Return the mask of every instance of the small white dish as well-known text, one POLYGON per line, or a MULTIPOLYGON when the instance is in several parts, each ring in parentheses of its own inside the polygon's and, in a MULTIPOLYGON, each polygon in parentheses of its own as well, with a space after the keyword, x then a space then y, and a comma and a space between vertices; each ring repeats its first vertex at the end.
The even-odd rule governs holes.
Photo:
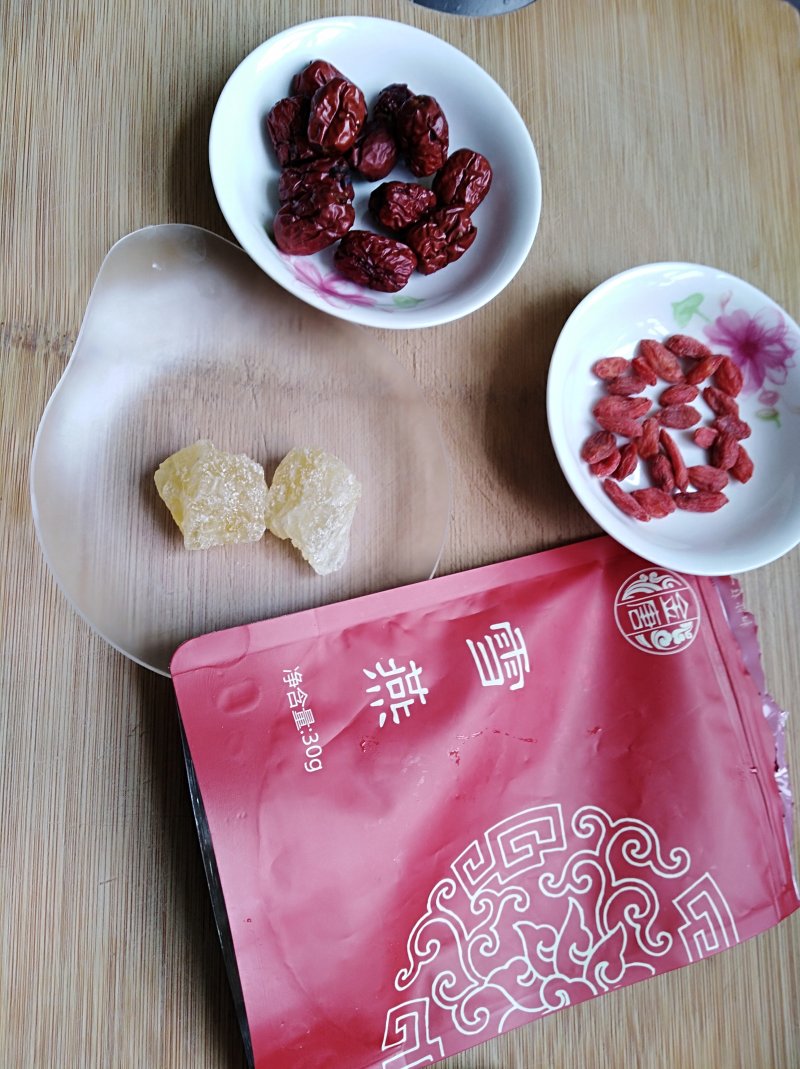
POLYGON ((48 566, 74 607, 104 639, 136 662, 167 676, 173 651, 189 637, 429 578, 437 567, 450 515, 449 467, 437 423, 412 377, 367 330, 335 321, 285 296, 238 247, 199 227, 165 224, 133 232, 111 248, 100 269, 71 359, 43 414, 35 441, 30 474, 34 523, 48 566), (349 555, 340 571, 318 577, 292 546, 267 532, 259 542, 190 551, 155 488, 154 471, 171 453, 203 437, 222 449, 248 455, 263 465, 269 482, 280 459, 295 445, 314 445, 340 457, 361 481, 362 495, 352 526, 349 555))
MULTIPOLYGON (((293 26, 260 45, 241 62, 225 85, 217 103, 210 130, 209 157, 212 180, 219 205, 234 235, 255 262, 281 286, 306 302, 334 316, 370 326, 401 329, 440 325, 471 313, 490 301, 513 279, 529 253, 538 225, 541 207, 541 176, 536 152, 524 122, 505 92, 476 62, 446 42, 407 24, 371 17, 335 17, 293 26), (270 231, 277 206, 277 182, 280 170, 265 132, 265 118, 276 101, 289 95, 292 77, 314 59, 327 59, 362 89, 370 106, 381 89, 394 82, 407 83, 414 92, 435 97, 444 111, 450 127, 450 152, 464 146, 484 154, 493 168, 493 187, 473 215, 479 233, 472 247, 457 261, 429 277, 415 272, 408 284, 396 294, 380 293, 354 284, 340 276, 333 266, 334 246, 312 256, 286 257, 275 245, 270 231)), ((368 195, 379 183, 355 179, 356 228, 377 229, 367 214, 368 195)), ((398 165, 386 180, 417 181, 404 166, 398 165)))
MULTIPOLYGON (((547 386, 548 424, 556 455, 569 484, 588 513, 613 538, 648 561, 689 574, 716 575, 744 572, 774 561, 800 543, 800 328, 774 301, 749 283, 714 267, 684 263, 654 263, 633 268, 604 281, 579 304, 565 324, 553 352, 547 386), (622 514, 603 492, 602 481, 593 475, 579 454, 583 441, 598 428, 590 410, 605 391, 591 368, 603 356, 632 357, 640 338, 662 339, 676 333, 689 334, 705 342, 713 351, 730 355, 743 369, 746 383, 739 399, 741 413, 753 430, 744 444, 755 463, 755 474, 746 485, 732 481, 725 492, 730 502, 714 514, 678 512, 643 524, 622 514)), ((693 443, 691 431, 673 431, 688 465, 706 462, 707 454, 693 443)), ((641 462, 635 474, 620 484, 627 491, 651 484, 641 462)), ((694 402, 707 422, 713 417, 702 398, 694 402)), ((645 392, 652 397, 668 384, 662 382, 645 392)))

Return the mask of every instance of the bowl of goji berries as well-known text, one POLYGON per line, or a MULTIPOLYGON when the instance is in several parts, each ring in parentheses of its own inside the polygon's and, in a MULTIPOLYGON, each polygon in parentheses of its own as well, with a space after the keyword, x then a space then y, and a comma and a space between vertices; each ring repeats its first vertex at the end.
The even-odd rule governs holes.
POLYGON ((537 231, 541 205, 541 179, 537 155, 524 120, 499 84, 472 59, 448 43, 413 26, 378 18, 348 16, 323 19, 290 27, 257 47, 237 66, 220 94, 210 128, 209 156, 212 181, 221 210, 239 243, 262 269, 289 292, 329 314, 374 327, 411 328, 447 323, 483 307, 513 279, 527 256, 537 231))
POLYGON ((547 388, 548 422, 553 445, 564 475, 585 509, 609 535, 648 561, 691 574, 718 575, 747 571, 777 559, 800 543, 800 327, 787 313, 757 287, 714 267, 685 263, 655 263, 632 268, 602 283, 575 308, 563 328, 552 355, 547 388))

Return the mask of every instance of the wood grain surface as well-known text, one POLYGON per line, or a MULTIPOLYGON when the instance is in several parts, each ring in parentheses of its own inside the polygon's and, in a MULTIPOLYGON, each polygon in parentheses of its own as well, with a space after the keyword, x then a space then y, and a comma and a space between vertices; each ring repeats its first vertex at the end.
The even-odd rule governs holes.
MULTIPOLYGON (((2 4, 2 326, 1 455, 5 464, 2 492, 0 783, 0 1064, 8 1069, 98 1067, 241 1068, 244 1057, 218 945, 188 800, 171 685, 128 661, 100 640, 67 604, 44 565, 31 522, 27 470, 36 426, 71 352, 98 267, 113 241, 154 222, 189 221, 230 237, 214 198, 207 167, 207 133, 215 101, 233 67, 258 43, 290 24, 337 14, 377 14, 417 25, 456 45, 483 66, 510 95, 531 131, 542 165, 544 200, 539 235, 518 277, 494 302, 464 320, 431 330, 377 333, 415 377, 438 414, 453 465, 453 515, 441 571, 449 572, 588 537, 597 531, 560 474, 545 428, 545 380, 553 343, 572 308, 598 281, 637 263, 673 259, 713 264, 751 281, 800 319, 800 145, 797 11, 781 0, 545 0, 501 17, 474 19, 436 13, 403 0, 296 0, 292 3, 132 0, 34 4, 2 4)), ((800 1065, 800 914, 776 929, 711 960, 560 1013, 449 1061, 453 1069, 643 1067, 791 1069, 800 1065)), ((790 711, 790 764, 800 782, 799 551, 742 579, 747 603, 758 619, 769 689, 790 711)))

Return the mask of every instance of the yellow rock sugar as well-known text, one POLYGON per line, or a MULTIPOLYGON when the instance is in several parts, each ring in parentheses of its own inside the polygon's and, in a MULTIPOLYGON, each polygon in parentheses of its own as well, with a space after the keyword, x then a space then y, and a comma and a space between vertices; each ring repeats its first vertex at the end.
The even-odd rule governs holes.
POLYGON ((266 520, 268 529, 280 539, 289 539, 318 574, 325 575, 342 568, 348 554, 350 529, 361 492, 361 487, 355 476, 340 459, 319 449, 307 448, 293 448, 276 468, 267 499, 266 520))
POLYGON ((244 454, 230 454, 218 449, 209 440, 200 440, 171 455, 159 467, 154 476, 157 489, 183 535, 186 549, 205 549, 222 544, 254 542, 264 535, 267 489, 263 467, 244 454))

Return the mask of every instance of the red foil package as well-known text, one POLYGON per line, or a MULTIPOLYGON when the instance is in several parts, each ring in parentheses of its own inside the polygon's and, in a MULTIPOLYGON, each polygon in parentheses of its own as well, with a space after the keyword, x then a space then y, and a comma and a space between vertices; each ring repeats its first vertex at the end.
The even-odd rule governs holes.
POLYGON ((401 1069, 429 1065, 538 1017, 720 952, 773 926, 800 905, 789 854, 790 793, 781 744, 784 715, 764 691, 754 627, 733 580, 682 576, 643 561, 605 537, 193 640, 177 651, 172 667, 212 890, 221 889, 218 914, 224 946, 230 938, 254 1066, 289 1069, 401 1069))

